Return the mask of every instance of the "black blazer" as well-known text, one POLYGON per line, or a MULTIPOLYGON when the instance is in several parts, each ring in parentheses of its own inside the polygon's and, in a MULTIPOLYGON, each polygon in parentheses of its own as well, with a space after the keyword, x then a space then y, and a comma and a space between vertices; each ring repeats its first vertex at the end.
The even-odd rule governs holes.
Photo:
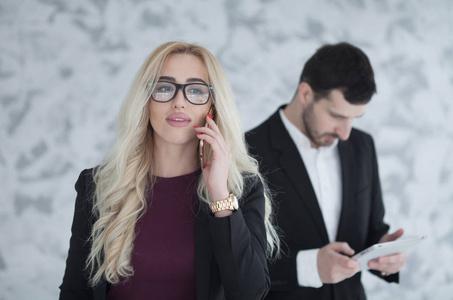
MULTIPOLYGON (((246 134, 246 138, 250 153, 258 159, 261 171, 275 195, 277 224, 283 232, 283 257, 269 266, 271 277, 271 290, 267 299, 365 299, 365 294, 360 278, 360 273, 337 284, 325 284, 320 288, 300 287, 297 282, 296 257, 298 251, 324 247, 329 241, 322 214, 313 188, 304 164, 296 146, 286 129, 277 110, 268 120, 246 134)), ((353 128, 349 139, 338 143, 342 173, 342 207, 336 241, 346 241, 357 253, 378 241, 390 228, 383 222, 384 208, 381 193, 375 149, 371 136, 353 128)), ((399 275, 392 275, 384 278, 389 281, 397 281, 399 275)))
MULTIPOLYGON (((196 291, 197 299, 261 299, 268 293, 270 282, 266 259, 266 235, 264 222, 265 204, 262 182, 257 178, 247 179, 243 195, 239 200, 240 209, 227 218, 216 218, 206 209, 207 205, 197 204, 197 215, 195 223, 196 281, 196 291)), ((89 287, 87 273, 84 269, 86 259, 89 253, 91 245, 88 241, 95 218, 92 214, 92 202, 95 185, 93 181, 92 169, 82 172, 76 184, 77 195, 70 244, 65 273, 60 289, 60 299, 105 299, 109 285, 104 282, 93 288, 89 287)))

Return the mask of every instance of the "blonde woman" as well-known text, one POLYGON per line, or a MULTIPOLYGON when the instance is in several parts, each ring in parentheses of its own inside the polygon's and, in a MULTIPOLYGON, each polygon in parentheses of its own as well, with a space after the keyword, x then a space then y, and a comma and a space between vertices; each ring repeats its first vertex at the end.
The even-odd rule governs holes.
POLYGON ((221 66, 209 51, 197 45, 178 42, 168 42, 155 49, 144 63, 133 81, 130 91, 121 109, 117 141, 100 166, 82 172, 76 184, 77 195, 70 247, 59 299, 262 299, 270 287, 266 256, 278 249, 278 239, 270 222, 271 204, 257 167, 257 163, 247 153, 241 124, 231 89, 221 66), (204 157, 200 159, 199 142, 204 142, 204 157))

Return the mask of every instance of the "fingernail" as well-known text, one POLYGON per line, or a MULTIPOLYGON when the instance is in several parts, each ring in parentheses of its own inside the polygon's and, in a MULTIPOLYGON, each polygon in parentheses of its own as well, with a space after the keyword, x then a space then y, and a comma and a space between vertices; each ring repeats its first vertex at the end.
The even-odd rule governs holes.
POLYGON ((212 117, 210 113, 207 113, 207 115, 211 120, 212 118, 212 117))

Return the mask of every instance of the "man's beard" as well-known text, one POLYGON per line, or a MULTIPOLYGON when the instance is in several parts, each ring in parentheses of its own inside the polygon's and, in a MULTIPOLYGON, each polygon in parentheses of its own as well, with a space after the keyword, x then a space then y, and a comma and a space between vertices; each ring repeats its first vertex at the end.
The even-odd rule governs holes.
POLYGON ((327 133, 319 134, 316 128, 316 118, 314 112, 314 102, 311 102, 305 109, 302 114, 302 120, 305 128, 306 134, 310 141, 318 147, 323 146, 328 146, 332 145, 334 141, 327 141, 323 140, 323 137, 331 136, 334 139, 339 138, 337 134, 333 133, 327 133))

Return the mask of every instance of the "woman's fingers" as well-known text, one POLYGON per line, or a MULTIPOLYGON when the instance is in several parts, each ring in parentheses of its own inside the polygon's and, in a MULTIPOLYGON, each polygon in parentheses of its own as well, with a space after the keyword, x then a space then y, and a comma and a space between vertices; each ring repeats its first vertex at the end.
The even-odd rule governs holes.
POLYGON ((215 152, 217 150, 227 151, 226 143, 218 127, 213 120, 208 117, 206 117, 208 123, 210 127, 211 128, 203 127, 194 127, 195 131, 197 132, 198 138, 203 140, 207 142, 215 152))
POLYGON ((203 141, 208 143, 211 148, 212 151, 215 152, 222 151, 223 153, 224 149, 221 146, 216 138, 206 133, 199 132, 202 134, 197 135, 198 138, 203 141))
POLYGON ((218 127, 213 120, 206 116, 206 120, 210 128, 206 127, 194 127, 195 130, 199 139, 204 141, 205 145, 208 143, 211 149, 212 160, 207 162, 203 170, 203 177, 207 186, 212 201, 222 200, 228 195, 227 180, 232 155, 228 150, 226 143, 218 127))
POLYGON ((209 113, 206 117, 206 122, 213 130, 214 131, 219 134, 220 134, 220 131, 217 125, 214 121, 210 116, 209 113))

